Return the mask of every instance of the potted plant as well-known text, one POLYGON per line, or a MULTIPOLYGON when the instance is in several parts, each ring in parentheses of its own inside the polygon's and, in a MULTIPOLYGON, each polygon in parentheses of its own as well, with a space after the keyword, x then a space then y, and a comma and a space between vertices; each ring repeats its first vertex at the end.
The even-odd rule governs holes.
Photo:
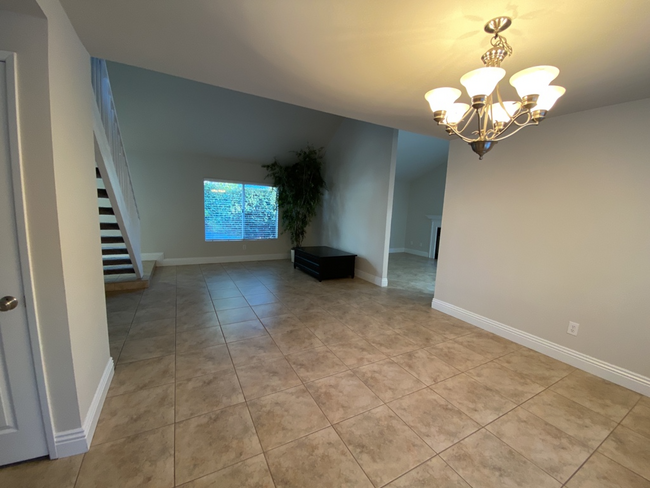
POLYGON ((293 262, 294 249, 301 246, 305 236, 307 228, 316 214, 322 198, 326 185, 321 173, 324 155, 324 147, 318 148, 309 145, 305 148, 294 152, 297 158, 296 162, 292 164, 281 165, 277 160, 270 164, 262 166, 268 171, 267 177, 273 179, 273 184, 278 190, 278 207, 281 212, 282 228, 282 233, 289 232, 292 248, 292 260, 293 262))

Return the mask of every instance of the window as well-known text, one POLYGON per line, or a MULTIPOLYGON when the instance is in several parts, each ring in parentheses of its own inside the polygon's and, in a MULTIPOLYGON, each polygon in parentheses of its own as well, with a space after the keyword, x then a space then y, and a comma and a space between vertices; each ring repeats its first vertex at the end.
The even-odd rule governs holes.
POLYGON ((269 186, 204 180, 205 241, 212 241, 253 240, 264 239, 277 239, 278 233, 277 189, 269 186))

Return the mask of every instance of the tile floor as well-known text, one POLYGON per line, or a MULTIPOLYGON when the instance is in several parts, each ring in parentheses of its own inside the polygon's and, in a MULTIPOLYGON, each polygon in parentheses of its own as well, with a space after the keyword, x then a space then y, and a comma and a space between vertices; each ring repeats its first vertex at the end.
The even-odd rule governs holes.
POLYGON ((34 461, 0 469, 0 486, 13 488, 164 487, 206 488, 297 487, 572 487, 650 487, 650 403, 649 399, 430 309, 430 297, 411 290, 381 289, 357 279, 319 283, 282 261, 277 262, 160 268, 146 291, 110 296, 108 302, 111 352, 118 366, 89 453, 54 461, 34 461))
POLYGON ((389 253, 388 276, 388 288, 406 290, 418 293, 427 293, 429 301, 434 294, 437 268, 437 260, 406 253, 389 253))

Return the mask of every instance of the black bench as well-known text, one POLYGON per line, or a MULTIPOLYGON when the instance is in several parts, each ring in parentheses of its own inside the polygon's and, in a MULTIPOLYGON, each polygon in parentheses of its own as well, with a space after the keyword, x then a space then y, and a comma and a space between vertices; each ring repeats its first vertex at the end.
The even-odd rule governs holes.
POLYGON ((320 281, 327 279, 344 278, 349 277, 354 278, 355 264, 355 259, 356 255, 329 247, 323 246, 315 246, 313 247, 303 247, 295 249, 294 264, 294 269, 298 268, 316 278, 320 281))

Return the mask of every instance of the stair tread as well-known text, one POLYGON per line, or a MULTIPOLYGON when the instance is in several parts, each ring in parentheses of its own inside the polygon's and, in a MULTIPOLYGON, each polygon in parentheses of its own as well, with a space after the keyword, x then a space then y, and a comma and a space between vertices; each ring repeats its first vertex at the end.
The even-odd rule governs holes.
POLYGON ((135 274, 135 271, 132 266, 127 268, 111 268, 107 269, 105 268, 103 272, 104 275, 117 274, 135 274))

